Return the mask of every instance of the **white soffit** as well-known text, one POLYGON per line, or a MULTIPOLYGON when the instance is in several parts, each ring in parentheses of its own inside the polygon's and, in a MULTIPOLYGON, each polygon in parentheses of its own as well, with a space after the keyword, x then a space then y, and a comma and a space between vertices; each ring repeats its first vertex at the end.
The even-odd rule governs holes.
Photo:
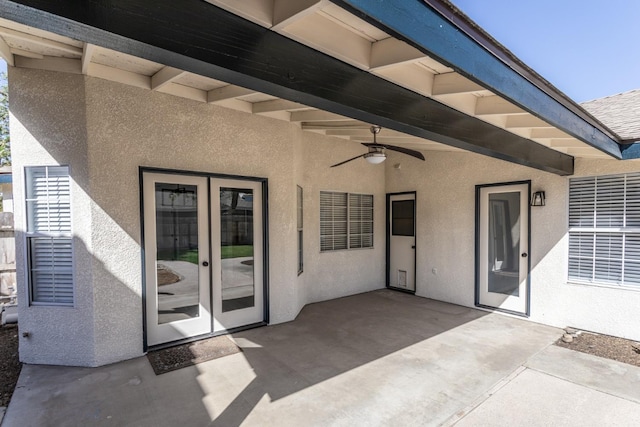
MULTIPOLYGON (((392 37, 327 0, 207 0, 208 2, 352 65, 477 118, 561 152, 580 157, 609 158, 606 154, 564 133, 464 77, 405 43, 392 37)), ((357 142, 370 141, 369 124, 254 91, 122 53, 92 45, 6 20, 0 18, 0 55, 12 66, 83 74, 202 102, 297 123, 302 129, 357 142)), ((453 147, 383 129, 381 136, 388 143, 425 151, 462 151, 453 147)))

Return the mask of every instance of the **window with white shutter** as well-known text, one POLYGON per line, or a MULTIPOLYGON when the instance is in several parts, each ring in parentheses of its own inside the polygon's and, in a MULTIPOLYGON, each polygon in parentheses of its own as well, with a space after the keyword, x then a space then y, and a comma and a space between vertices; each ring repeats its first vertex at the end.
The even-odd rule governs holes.
POLYGON ((28 267, 31 303, 35 305, 54 305, 73 306, 74 301, 72 236, 71 230, 70 181, 68 167, 63 166, 26 167, 26 198, 28 267))
POLYGON ((640 173, 593 177, 570 179, 569 210, 569 280, 627 286, 640 286, 640 173))
POLYGON ((322 252, 327 251, 373 247, 373 195, 320 191, 320 246, 322 252))

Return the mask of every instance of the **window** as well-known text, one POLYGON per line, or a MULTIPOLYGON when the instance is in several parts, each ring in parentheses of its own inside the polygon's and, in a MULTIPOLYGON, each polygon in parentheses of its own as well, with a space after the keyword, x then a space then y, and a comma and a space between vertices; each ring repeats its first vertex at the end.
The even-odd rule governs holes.
POLYGON ((298 260, 298 276, 303 272, 303 189, 299 186, 297 186, 297 238, 298 260))
POLYGON ((320 191, 320 246, 322 252, 336 250, 373 247, 373 195, 354 194, 320 191))
POLYGON ((26 167, 26 198, 28 267, 31 303, 35 305, 57 305, 72 306, 74 301, 73 288, 73 275, 69 169, 65 166, 26 167))
POLYGON ((640 173, 571 179, 570 184, 569 217, 569 279, 584 282, 631 286, 640 286, 640 173))

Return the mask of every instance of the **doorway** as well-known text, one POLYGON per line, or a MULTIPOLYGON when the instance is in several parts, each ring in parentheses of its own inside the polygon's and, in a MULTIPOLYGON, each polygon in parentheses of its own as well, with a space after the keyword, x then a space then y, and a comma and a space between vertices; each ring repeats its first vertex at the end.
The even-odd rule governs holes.
POLYGON ((415 292, 416 286, 416 193, 412 192, 387 194, 387 287, 410 292, 415 292))
POLYGON ((481 186, 476 186, 476 208, 477 212, 476 227, 476 305, 527 316, 530 309, 529 293, 530 249, 529 238, 530 234, 529 207, 530 181, 522 182, 481 186))
POLYGON ((219 334, 241 327, 265 321, 265 224, 263 190, 266 181, 150 171, 142 171, 142 178, 145 280, 144 289, 146 346, 154 346, 195 337, 219 334))

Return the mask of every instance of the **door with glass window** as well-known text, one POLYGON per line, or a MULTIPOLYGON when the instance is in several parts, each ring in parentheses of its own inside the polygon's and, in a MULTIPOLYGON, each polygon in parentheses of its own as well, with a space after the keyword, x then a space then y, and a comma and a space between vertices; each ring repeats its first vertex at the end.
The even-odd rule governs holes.
POLYGON ((414 191, 409 193, 387 194, 388 224, 387 249, 388 255, 387 287, 415 292, 416 288, 415 274, 416 270, 416 210, 415 203, 416 195, 414 191))
POLYGON ((214 319, 213 332, 220 332, 241 326, 259 322, 264 319, 263 294, 263 256, 262 195, 261 183, 253 181, 245 181, 222 179, 211 179, 212 269, 212 288, 214 319))
POLYGON ((481 186, 477 187, 477 253, 476 268, 477 272, 476 287, 476 305, 488 307, 525 315, 529 315, 529 204, 530 184, 526 182, 512 184, 481 186))
POLYGON ((143 187, 145 267, 145 305, 147 345, 152 346, 199 336, 211 335, 264 320, 263 291, 263 243, 262 182, 222 179, 200 176, 143 172, 143 187))

